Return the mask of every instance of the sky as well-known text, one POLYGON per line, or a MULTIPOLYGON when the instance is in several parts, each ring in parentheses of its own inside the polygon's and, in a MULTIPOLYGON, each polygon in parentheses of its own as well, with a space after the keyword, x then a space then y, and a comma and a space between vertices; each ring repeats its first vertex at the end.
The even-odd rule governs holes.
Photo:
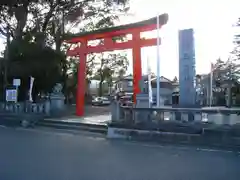
MULTIPOLYGON (((233 25, 240 16, 240 1, 236 0, 208 1, 210 0, 130 0, 130 10, 127 16, 120 14, 120 20, 117 24, 126 24, 136 22, 150 18, 163 13, 169 13, 169 22, 162 28, 160 32, 162 40, 162 43, 160 47, 160 75, 164 76, 171 79, 178 75, 178 31, 181 29, 193 28, 194 29, 196 61, 196 70, 197 74, 208 73, 210 70, 210 63, 216 61, 216 59, 220 57, 225 61, 233 47, 232 43, 233 39, 234 31, 233 25)), ((150 47, 146 48, 142 48, 142 65, 143 73, 145 73, 147 69, 147 57, 149 60, 152 71, 156 73, 157 50, 156 47, 150 47)), ((130 63, 128 73, 132 73, 132 57, 131 52, 129 49, 128 52, 130 63)), ((0 40, 0 50, 4 48, 0 40)))
MULTIPOLYGON (((194 30, 196 64, 196 74, 208 73, 210 70, 210 63, 216 61, 216 59, 220 57, 225 61, 228 57, 229 53, 233 47, 232 40, 233 42, 233 36, 236 31, 233 25, 240 16, 239 6, 240 8, 240 1, 236 0, 221 1, 195 0, 130 0, 130 11, 128 15, 120 17, 120 24, 126 24, 132 22, 136 22, 156 16, 157 14, 168 13, 169 17, 168 23, 161 29, 160 33, 162 43, 160 47, 160 75, 164 76, 171 79, 178 75, 178 31, 182 29, 193 28, 194 30)), ((156 47, 149 47, 147 48, 142 48, 142 63, 143 73, 147 71, 147 58, 150 59, 151 70, 156 73, 156 69, 157 51, 156 47)), ((132 73, 132 60, 130 60, 130 66, 128 72, 132 73)), ((129 51, 129 56, 131 59, 131 51, 129 51)))

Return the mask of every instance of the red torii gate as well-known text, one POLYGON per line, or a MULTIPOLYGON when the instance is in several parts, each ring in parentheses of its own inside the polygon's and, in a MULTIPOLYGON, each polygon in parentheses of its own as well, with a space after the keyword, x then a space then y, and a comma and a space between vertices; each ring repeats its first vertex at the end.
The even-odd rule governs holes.
POLYGON ((168 14, 162 14, 162 15, 143 21, 135 23, 119 26, 97 30, 89 32, 85 32, 74 35, 65 42, 72 44, 76 44, 79 46, 72 48, 68 49, 67 54, 69 56, 79 56, 80 61, 78 71, 77 99, 76 102, 76 113, 79 117, 84 115, 84 105, 85 89, 86 81, 85 83, 86 73, 86 60, 87 54, 92 53, 98 53, 108 51, 120 50, 127 49, 132 49, 133 61, 133 84, 134 98, 134 102, 136 102, 136 94, 140 93, 139 82, 142 78, 141 57, 141 47, 156 46, 157 42, 157 38, 145 39, 140 38, 140 32, 151 31, 157 29, 157 18, 159 18, 159 27, 167 23, 168 19, 168 14), (113 41, 113 37, 123 36, 128 34, 132 34, 132 39, 126 42, 122 42, 118 43, 113 41), (98 39, 102 39, 104 43, 96 46, 92 46, 88 45, 88 40, 96 40, 98 39))

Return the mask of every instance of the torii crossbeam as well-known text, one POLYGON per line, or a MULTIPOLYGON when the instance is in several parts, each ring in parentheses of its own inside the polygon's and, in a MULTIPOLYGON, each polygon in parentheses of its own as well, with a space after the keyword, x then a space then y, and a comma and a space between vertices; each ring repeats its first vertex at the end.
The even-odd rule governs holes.
POLYGON ((140 35, 141 32, 151 31, 157 29, 157 18, 159 18, 159 28, 168 22, 168 14, 162 14, 162 15, 143 21, 135 23, 108 28, 96 30, 95 31, 79 33, 72 36, 65 41, 68 43, 78 45, 73 48, 68 49, 67 54, 69 56, 79 56, 78 80, 77 89, 76 112, 77 116, 84 116, 84 99, 85 95, 86 61, 87 54, 92 53, 99 53, 107 51, 121 50, 128 49, 132 49, 133 61, 133 82, 134 102, 136 102, 136 96, 140 91, 139 82, 142 76, 141 59, 141 47, 156 46, 157 44, 157 38, 145 39, 141 38, 140 35), (125 42, 118 42, 112 41, 114 37, 122 36, 132 34, 132 39, 125 42), (88 41, 96 40, 98 39, 103 40, 103 43, 96 46, 92 46, 88 45, 88 41))

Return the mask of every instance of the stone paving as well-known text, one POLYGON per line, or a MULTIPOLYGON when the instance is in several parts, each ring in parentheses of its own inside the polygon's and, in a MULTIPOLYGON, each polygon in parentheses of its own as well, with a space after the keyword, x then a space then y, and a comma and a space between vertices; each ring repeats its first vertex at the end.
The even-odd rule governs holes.
POLYGON ((75 122, 91 124, 105 124, 110 121, 111 116, 110 113, 110 107, 108 106, 86 106, 85 109, 85 116, 83 117, 77 117, 75 114, 75 106, 71 106, 69 109, 69 113, 65 116, 60 118, 46 118, 46 120, 58 121, 71 122, 75 122))
POLYGON ((52 118, 47 118, 46 120, 56 121, 60 121, 69 122, 69 123, 74 122, 74 123, 76 122, 90 124, 108 124, 106 123, 110 122, 110 114, 106 114, 104 115, 98 115, 83 117, 78 117, 74 116, 70 117, 54 118, 50 119, 52 118))

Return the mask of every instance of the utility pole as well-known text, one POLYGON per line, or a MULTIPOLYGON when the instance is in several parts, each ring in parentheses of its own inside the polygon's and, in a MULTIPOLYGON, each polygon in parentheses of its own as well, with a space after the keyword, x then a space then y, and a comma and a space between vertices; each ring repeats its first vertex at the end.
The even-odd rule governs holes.
POLYGON ((160 27, 159 16, 158 14, 156 18, 157 20, 157 106, 159 109, 160 105, 160 48, 159 50, 160 46, 160 27))

